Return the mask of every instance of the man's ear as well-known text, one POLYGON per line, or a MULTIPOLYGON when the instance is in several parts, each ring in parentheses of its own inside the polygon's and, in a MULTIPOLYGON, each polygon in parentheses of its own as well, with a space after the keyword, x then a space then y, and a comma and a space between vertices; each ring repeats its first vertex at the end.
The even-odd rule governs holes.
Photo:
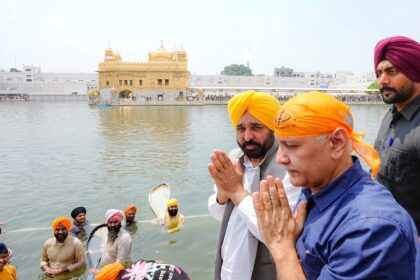
POLYGON ((333 159, 337 159, 341 158, 345 153, 346 155, 348 148, 347 150, 349 139, 349 138, 344 128, 340 127, 339 127, 332 132, 329 137, 330 143, 331 154, 333 159))

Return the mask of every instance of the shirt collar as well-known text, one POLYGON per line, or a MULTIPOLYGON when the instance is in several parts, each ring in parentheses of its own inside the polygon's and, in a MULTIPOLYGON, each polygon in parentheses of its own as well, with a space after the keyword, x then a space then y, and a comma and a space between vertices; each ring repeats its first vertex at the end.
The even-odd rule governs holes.
POLYGON ((305 195, 306 199, 312 198, 317 208, 322 212, 327 208, 335 201, 340 197, 358 181, 364 172, 357 157, 353 157, 353 165, 331 183, 327 185, 314 195, 311 194, 311 190, 306 188, 302 190, 303 194, 305 195))
MULTIPOLYGON (((420 96, 418 96, 410 103, 405 106, 399 113, 400 114, 407 120, 410 121, 418 110, 419 110, 420 106, 420 96)), ((393 115, 397 113, 398 112, 396 109, 395 105, 393 105, 391 111, 393 115)))

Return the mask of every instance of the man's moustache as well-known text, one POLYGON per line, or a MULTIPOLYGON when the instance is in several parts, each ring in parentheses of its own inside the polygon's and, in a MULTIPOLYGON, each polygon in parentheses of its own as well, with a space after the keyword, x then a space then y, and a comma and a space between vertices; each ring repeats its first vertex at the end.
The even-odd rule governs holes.
POLYGON ((385 91, 392 91, 396 93, 397 93, 397 90, 395 88, 386 86, 384 86, 380 88, 380 93, 383 93, 385 91))
POLYGON ((258 143, 253 141, 248 141, 247 143, 247 141, 243 143, 243 146, 252 145, 254 145, 260 147, 262 146, 258 143))

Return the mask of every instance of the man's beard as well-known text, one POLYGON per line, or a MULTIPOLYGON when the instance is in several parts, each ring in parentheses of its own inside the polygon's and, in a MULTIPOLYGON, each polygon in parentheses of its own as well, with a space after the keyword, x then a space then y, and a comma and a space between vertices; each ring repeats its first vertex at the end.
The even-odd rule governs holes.
POLYGON ((126 217, 126 224, 128 225, 134 223, 134 217, 130 218, 132 217, 126 217))
POLYGON ((413 85, 408 85, 399 91, 392 87, 386 86, 382 86, 384 87, 380 88, 380 92, 382 96, 383 101, 387 104, 395 104, 402 103, 406 101, 412 97, 415 91, 415 89, 413 85), (388 97, 384 96, 384 90, 395 93, 393 94, 395 95, 388 97))
POLYGON ((67 233, 59 234, 54 233, 54 235, 58 243, 63 243, 66 239, 68 236, 68 231, 67 233))
POLYGON ((109 241, 112 245, 117 238, 118 236, 118 234, 121 228, 121 224, 120 224, 116 227, 111 227, 107 226, 108 230, 108 243, 109 241))
POLYGON ((175 217, 177 215, 178 209, 174 209, 176 210, 168 210, 168 214, 172 217, 175 217))
POLYGON ((255 159, 264 158, 269 149, 271 148, 274 142, 274 134, 271 130, 266 140, 261 144, 251 140, 252 141, 246 141, 241 145, 237 140, 237 143, 240 148, 246 156, 250 159, 255 159), (249 150, 245 147, 248 145, 254 145, 254 148, 251 150, 249 150))

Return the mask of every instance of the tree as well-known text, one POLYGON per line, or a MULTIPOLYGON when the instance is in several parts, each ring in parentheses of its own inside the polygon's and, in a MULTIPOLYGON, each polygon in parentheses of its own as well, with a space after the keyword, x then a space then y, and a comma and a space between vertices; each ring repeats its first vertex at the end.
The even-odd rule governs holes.
POLYGON ((379 87, 377 81, 375 81, 371 83, 368 87, 368 89, 379 89, 379 87))
POLYGON ((221 75, 241 76, 252 76, 252 70, 247 66, 243 64, 232 64, 223 68, 225 69, 222 72, 221 70, 221 75))

